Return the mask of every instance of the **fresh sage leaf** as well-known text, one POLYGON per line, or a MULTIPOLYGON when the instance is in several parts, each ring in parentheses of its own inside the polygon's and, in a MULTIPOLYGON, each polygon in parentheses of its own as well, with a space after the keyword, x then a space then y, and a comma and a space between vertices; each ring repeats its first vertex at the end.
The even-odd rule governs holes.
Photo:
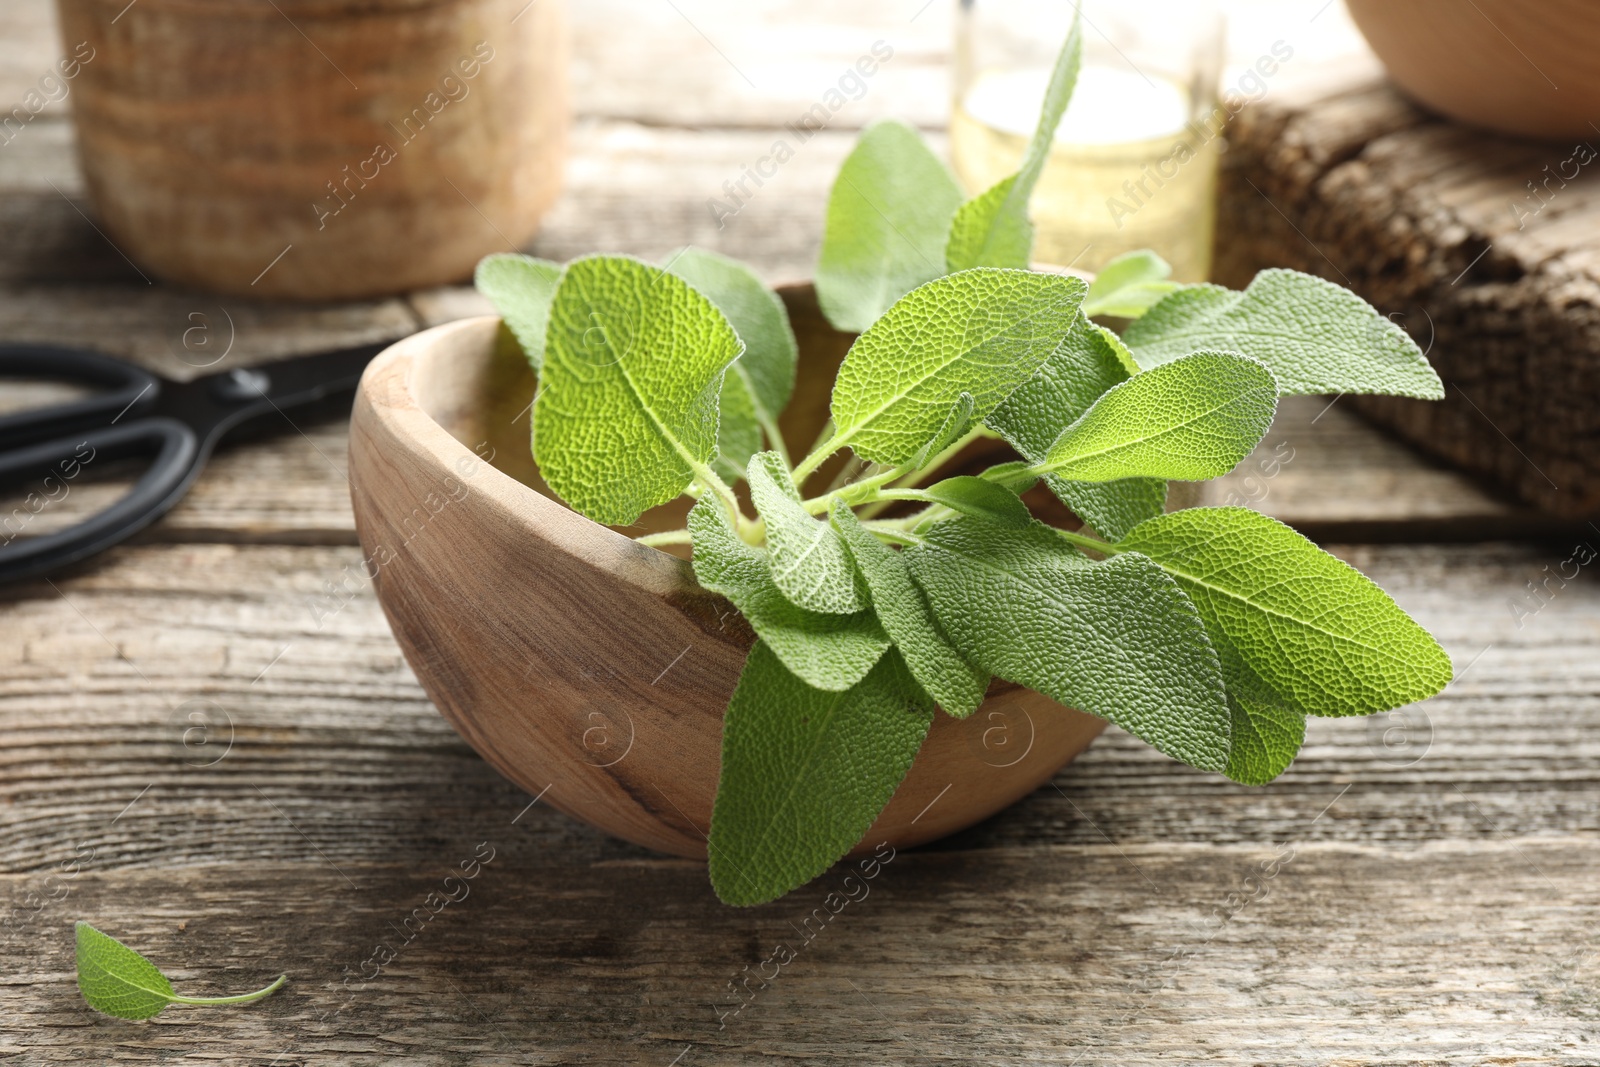
POLYGON ((1244 664, 1237 652, 1207 617, 1208 634, 1219 652, 1232 720, 1229 759, 1223 773, 1229 778, 1245 785, 1263 785, 1273 780, 1291 764, 1304 741, 1306 715, 1288 704, 1267 686, 1244 664))
POLYGON ((1128 327, 1123 338, 1143 368, 1152 368, 1200 350, 1232 351, 1256 358, 1272 369, 1282 394, 1378 393, 1432 399, 1443 398, 1443 385, 1410 335, 1354 293, 1323 279, 1291 270, 1261 270, 1242 293, 1210 285, 1188 287, 1168 295, 1128 327))
POLYGON ((479 262, 475 272, 475 287, 491 302, 521 346, 535 372, 539 371, 543 361, 549 312, 562 271, 560 264, 526 255, 502 253, 487 256, 479 262))
POLYGON ((1179 284, 1167 280, 1172 271, 1170 265, 1152 250, 1136 250, 1116 257, 1099 270, 1090 284, 1083 308, 1085 315, 1137 318, 1168 293, 1180 288, 1179 284))
POLYGON ((1032 464, 1025 460, 1019 460, 996 465, 985 470, 978 476, 987 481, 991 481, 1008 489, 1019 496, 1032 488, 1039 480, 1039 475, 1033 471, 1032 464))
POLYGON ((1027 212, 1033 191, 1048 159, 1057 128, 1071 98, 1081 63, 1082 44, 1081 17, 1075 12, 1072 28, 1058 56, 1042 104, 1040 117, 1016 174, 1007 178, 961 206, 953 218, 945 251, 947 270, 954 272, 981 266, 1026 268, 1030 265, 1035 230, 1027 212))
POLYGON ((1020 216, 1014 208, 1017 199, 1014 194, 1019 176, 1013 173, 962 204, 952 219, 945 249, 946 269, 952 272, 983 266, 1027 269, 1031 264, 1031 253, 1036 229, 1026 212, 1026 199, 1020 216))
POLYGON ((898 121, 881 121, 866 128, 844 162, 830 193, 821 253, 814 277, 821 311, 836 329, 857 334, 865 330, 906 293, 945 272, 944 246, 952 215, 961 204, 962 192, 945 165, 932 153, 916 130, 898 121))
POLYGON ((731 367, 724 377, 718 404, 718 421, 716 450, 710 465, 730 485, 744 478, 750 457, 763 449, 763 428, 750 392, 731 367))
POLYGON ((701 248, 683 248, 666 259, 667 269, 688 282, 723 313, 745 346, 743 354, 730 365, 722 387, 718 439, 719 467, 730 481, 742 478, 751 455, 761 450, 763 432, 777 449, 783 444, 777 421, 793 393, 798 347, 783 302, 751 269, 735 260, 701 248))
POLYGON ((869 606, 865 586, 836 530, 823 518, 816 518, 806 512, 786 466, 777 454, 765 451, 752 458, 747 475, 753 503, 764 522, 773 580, 786 597, 798 606, 815 612, 849 614, 869 606))
POLYGON ((700 500, 691 511, 687 522, 692 536, 694 572, 700 585, 729 599, 789 671, 814 688, 842 692, 860 681, 888 649, 891 641, 870 609, 846 615, 816 613, 796 606, 786 598, 772 578, 767 553, 739 539, 726 513, 713 500, 700 500))
MULTIPOLYGON (((985 422, 1030 461, 1041 461, 1060 434, 1087 411, 1102 394, 1130 377, 1125 368, 1113 334, 1091 323, 1080 314, 1063 341, 1034 375, 986 417, 985 422)), ((1098 483, 1071 481, 1054 474, 1044 477, 1053 493, 1099 534, 1114 541, 1141 522, 1163 512, 1168 482, 1157 478, 1138 478, 1098 483)))
POLYGON ((961 392, 945 420, 934 434, 918 451, 910 462, 920 469, 928 466, 930 462, 963 437, 970 430, 975 403, 971 393, 961 392))
POLYGON ((835 502, 833 519, 869 587, 873 608, 917 682, 951 716, 964 719, 981 705, 990 679, 986 673, 970 665, 939 631, 920 589, 914 583, 902 554, 877 540, 843 502, 835 502))
POLYGON ((832 396, 834 435, 828 446, 835 450, 847 445, 864 458, 889 466, 911 460, 944 426, 963 392, 973 396, 973 418, 984 418, 1040 367, 1070 330, 1087 286, 1080 280, 1066 276, 985 268, 947 275, 910 292, 855 341, 840 368, 832 396))
POLYGON ((918 492, 917 499, 941 505, 955 512, 983 519, 998 525, 1014 528, 1027 527, 1033 520, 1028 509, 1015 492, 992 480, 973 476, 957 476, 940 481, 918 492))
POLYGON ((1220 352, 1198 352, 1137 375, 1107 391, 1050 446, 1039 469, 1071 480, 1101 482, 1134 477, 1205 480, 1225 475, 1254 449, 1274 418, 1278 393, 1273 374, 1262 364, 1246 357, 1220 352))
POLYGON ((566 268, 552 304, 541 383, 534 407, 534 448, 540 471, 552 490, 576 510, 598 522, 615 525, 632 524, 644 510, 679 497, 715 452, 717 436, 717 405, 725 371, 743 349, 736 332, 715 305, 679 277, 629 257, 594 256, 573 261, 566 268))
POLYGON ((1434 695, 1452 680, 1452 662, 1435 640, 1371 580, 1278 521, 1247 508, 1191 508, 1151 519, 1127 535, 1117 547, 1148 555, 1187 591, 1211 629, 1276 697, 1302 713, 1323 716, 1361 715, 1390 709, 1434 695))
POLYGON ((168 979, 144 956, 85 922, 79 920, 75 925, 76 957, 79 989, 90 1007, 104 1014, 127 1020, 141 1020, 153 1017, 170 1004, 211 1005, 244 1004, 266 997, 284 984, 287 975, 281 975, 262 990, 234 996, 198 998, 177 995, 168 979))
POLYGON ((862 681, 843 693, 813 689, 789 672, 764 642, 758 642, 751 650, 724 720, 721 772, 708 843, 710 878, 720 900, 733 905, 753 905, 772 900, 822 873, 861 839, 903 780, 932 722, 932 703, 909 674, 898 652, 891 649, 862 681))
POLYGON ((1227 764, 1231 721, 1218 660, 1196 610, 1177 583, 1150 559, 1130 552, 1095 563, 1041 523, 1016 531, 966 517, 935 524, 918 545, 904 551, 914 578, 926 594, 941 629, 969 662, 998 676, 1033 689, 1064 704, 1111 721, 1165 753, 1200 769, 1222 771, 1227 764))

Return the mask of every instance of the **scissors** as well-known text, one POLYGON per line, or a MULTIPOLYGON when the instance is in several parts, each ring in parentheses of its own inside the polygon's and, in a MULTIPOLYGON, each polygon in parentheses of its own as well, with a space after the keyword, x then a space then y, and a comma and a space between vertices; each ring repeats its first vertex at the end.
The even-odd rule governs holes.
POLYGON ((59 570, 121 542, 164 515, 190 488, 221 438, 244 423, 274 414, 290 424, 285 412, 355 388, 369 360, 393 342, 387 341, 304 356, 253 368, 238 368, 180 383, 162 379, 130 363, 87 349, 39 344, 0 344, 0 378, 46 379, 95 387, 93 395, 61 404, 0 415, 0 485, 31 488, 22 505, 0 515, 0 584, 59 570), (65 529, 31 537, 20 536, 33 516, 67 494, 72 480, 97 465, 140 456, 154 457, 133 488, 110 506, 65 529))

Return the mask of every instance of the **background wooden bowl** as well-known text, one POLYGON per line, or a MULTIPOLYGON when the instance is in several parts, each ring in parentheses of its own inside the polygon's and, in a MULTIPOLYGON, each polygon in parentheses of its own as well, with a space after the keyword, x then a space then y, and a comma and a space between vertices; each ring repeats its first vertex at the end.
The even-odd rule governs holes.
POLYGON ((1457 120, 1521 136, 1597 138, 1591 122, 1600 121, 1600 65, 1594 58, 1600 47, 1600 4, 1587 0, 1347 0, 1350 13, 1366 39, 1385 64, 1394 83, 1421 103, 1457 120))
MULTIPOLYGON (((584 518, 548 495, 529 454, 529 408, 535 383, 524 357, 494 317, 442 325, 399 342, 377 358, 363 377, 352 418, 350 476, 357 528, 377 594, 404 653, 429 696, 464 739, 505 776, 567 813, 629 841, 678 855, 702 858, 718 776, 722 718, 753 635, 730 603, 697 587, 688 562, 584 518)), ((934 839, 979 821, 1029 793, 1090 744, 1106 723, 998 680, 980 710, 963 722, 939 714, 909 775, 864 841, 905 846, 934 839)), ((835 371, 852 338, 826 326, 809 285, 782 288, 800 344, 800 380, 782 427, 790 442, 810 443, 824 420, 835 371)), ((633 534, 682 526, 682 502, 647 512, 633 534)))
POLYGON ((268 4, 218 0, 57 0, 64 50, 81 60, 70 97, 84 175, 100 224, 117 246, 151 273, 189 286, 250 296, 330 300, 396 293, 466 279, 483 254, 525 244, 559 191, 566 158, 568 42, 562 0, 277 0, 268 4))

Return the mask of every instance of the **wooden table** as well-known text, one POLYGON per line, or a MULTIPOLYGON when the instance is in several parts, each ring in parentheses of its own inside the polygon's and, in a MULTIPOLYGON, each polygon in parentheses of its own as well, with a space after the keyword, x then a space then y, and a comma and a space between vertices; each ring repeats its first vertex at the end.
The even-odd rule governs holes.
MULTIPOLYGON (((1600 592, 1587 572, 1564 584, 1550 577, 1593 530, 1567 528, 1490 497, 1321 400, 1289 401, 1272 440, 1208 498, 1248 500, 1321 538, 1387 588, 1447 645, 1458 679, 1434 701, 1370 720, 1312 720, 1302 758, 1276 784, 1253 790, 1178 766, 1114 729, 1047 787, 979 827, 900 857, 736 1015, 732 988, 819 906, 835 874, 757 910, 720 906, 700 865, 654 855, 588 830, 508 785, 456 738, 420 692, 363 581, 331 617, 310 605, 359 565, 344 476, 345 426, 330 420, 222 452, 181 507, 139 540, 69 573, 0 591, 0 896, 0 1063, 444 1064, 1055 1063, 1595 1063, 1600 1013, 1600 735, 1600 592), (248 1009, 173 1008, 146 1025, 90 1012, 74 988, 71 922, 82 917, 129 941, 193 995, 245 991, 287 971, 287 988, 248 1009), (469 889, 405 943, 400 926, 461 862, 493 852, 469 889), (383 941, 399 952, 375 979, 363 964, 383 941)), ((724 12, 679 1, 578 4, 575 149, 567 192, 533 250, 556 259, 603 248, 656 256, 690 240, 750 259, 773 279, 803 275, 815 251, 825 188, 861 122, 895 112, 937 129, 946 104, 947 5, 792 2, 724 12), (719 230, 705 204, 879 37, 897 50, 871 87, 719 230)), ((240 364, 342 342, 396 337, 479 306, 461 289, 340 307, 258 307, 146 284, 88 223, 63 110, 49 109, 0 152, 0 337, 84 341, 181 374, 173 338, 226 303, 240 364)), ((0 4, 0 104, 19 98, 57 53, 45 0, 0 4)), ((97 498, 88 488, 39 521, 60 521, 97 498)))

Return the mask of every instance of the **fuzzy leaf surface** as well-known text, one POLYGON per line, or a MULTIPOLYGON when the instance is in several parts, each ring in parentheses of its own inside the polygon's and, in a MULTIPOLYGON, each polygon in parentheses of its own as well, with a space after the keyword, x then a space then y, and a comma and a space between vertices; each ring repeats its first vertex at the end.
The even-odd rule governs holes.
POLYGON ((871 611, 864 610, 849 615, 823 614, 802 609, 788 600, 772 579, 767 553, 739 539, 723 509, 711 500, 701 500, 690 512, 688 523, 692 538, 694 572, 700 585, 731 600, 758 635, 790 671, 814 688, 832 691, 846 690, 860 681, 888 649, 891 641, 871 611))
POLYGON ((912 574, 926 594, 942 630, 970 663, 1083 711, 1110 720, 1165 753, 1201 769, 1222 771, 1228 759, 1230 720, 1219 663, 1195 609, 1178 585, 1148 558, 1129 552, 1098 563, 1069 546, 1043 523, 1014 531, 963 517, 933 526, 920 545, 905 550, 912 574))
POLYGON ((1214 285, 1189 286, 1165 297, 1129 326, 1123 337, 1143 368, 1152 368, 1201 350, 1237 352, 1260 360, 1272 370, 1283 394, 1385 394, 1441 400, 1444 388, 1420 349, 1404 330, 1351 291, 1314 276, 1290 270, 1270 269, 1259 272, 1244 291, 1236 292, 1214 285))
POLYGON ((1157 301, 1181 286, 1167 280, 1171 272, 1171 265, 1151 250, 1137 250, 1117 256, 1096 272, 1084 304, 1084 314, 1092 316, 1103 315, 1135 319, 1143 314, 1157 301))
POLYGON ((725 904, 752 905, 772 900, 822 873, 861 839, 904 778, 932 722, 932 702, 921 692, 896 651, 890 650, 860 683, 841 693, 813 689, 789 672, 763 641, 752 648, 725 717, 720 780, 712 817, 708 852, 712 886, 725 904))
POLYGON ((1150 477, 1200 481, 1225 475, 1255 448, 1274 417, 1278 394, 1273 374, 1258 361, 1229 353, 1199 352, 1141 373, 1107 391, 1049 447, 1041 469, 1071 480, 1102 482, 1134 477, 1150 477))
POLYGON ((848 614, 865 609, 869 605, 866 589, 841 538, 825 517, 817 519, 806 512, 787 468, 775 453, 763 452, 752 458, 747 474, 752 499, 765 524, 772 577, 783 594, 796 605, 815 612, 848 614))
POLYGON ((677 276, 628 257, 596 256, 573 261, 566 268, 552 304, 541 384, 534 409, 536 459, 548 484, 570 506, 598 522, 620 526, 633 523, 644 510, 678 497, 716 450, 717 405, 727 367, 743 350, 738 336, 721 312, 705 297, 677 276))
POLYGON ((1246 508, 1192 508, 1158 517, 1133 530, 1118 546, 1151 557, 1184 587, 1212 630, 1276 698, 1301 713, 1323 716, 1365 715, 1431 697, 1452 680, 1452 662, 1436 641, 1369 578, 1276 520, 1246 508))
POLYGON ((176 995, 170 983, 151 962, 139 953, 85 922, 75 923, 76 957, 79 987, 86 1001, 95 1010, 121 1019, 139 1020, 153 1017, 175 1000, 176 995))
POLYGON ((984 268, 941 277, 907 294, 856 340, 838 372, 832 398, 835 448, 847 445, 863 458, 894 466, 912 459, 943 427, 963 393, 972 394, 974 418, 984 418, 1039 368, 1071 329, 1087 286, 1079 279, 1058 275, 984 268))
POLYGON ((815 278, 818 299, 825 316, 836 329, 857 334, 865 330, 904 294, 945 272, 944 247, 952 216, 962 202, 962 193, 953 176, 913 128, 896 121, 881 121, 867 127, 842 165, 829 198, 823 242, 815 278))
POLYGON ((475 287, 491 302, 521 346, 535 372, 539 372, 543 361, 549 312, 562 271, 560 264, 526 255, 501 253, 489 255, 479 262, 474 277, 475 287))
POLYGON ((1026 268, 1030 265, 1035 230, 1027 212, 1029 201, 1050 154, 1057 128, 1071 98, 1081 65, 1082 45, 1081 18, 1075 14, 1071 30, 1057 57, 1042 103, 1040 116, 1016 174, 1004 179, 961 207, 952 220, 945 253, 947 268, 953 272, 980 266, 1026 268))
POLYGON ((939 630, 922 593, 913 580, 902 553, 884 544, 863 527, 853 512, 841 502, 836 502, 833 519, 870 589, 873 608, 917 682, 951 716, 964 719, 982 703, 990 676, 969 664, 939 630))
MULTIPOLYGON (((1055 349, 1039 370, 984 419, 987 425, 1000 434, 1022 455, 1033 462, 1041 461, 1060 434, 1087 411, 1100 396, 1129 377, 1110 332, 1092 324, 1080 314, 1062 344, 1055 349)), ((1077 482, 1049 474, 1044 479, 1056 496, 1104 537, 1115 540, 1141 522, 1163 512, 1168 484, 1164 479, 1140 478, 1101 483, 1077 482)))

